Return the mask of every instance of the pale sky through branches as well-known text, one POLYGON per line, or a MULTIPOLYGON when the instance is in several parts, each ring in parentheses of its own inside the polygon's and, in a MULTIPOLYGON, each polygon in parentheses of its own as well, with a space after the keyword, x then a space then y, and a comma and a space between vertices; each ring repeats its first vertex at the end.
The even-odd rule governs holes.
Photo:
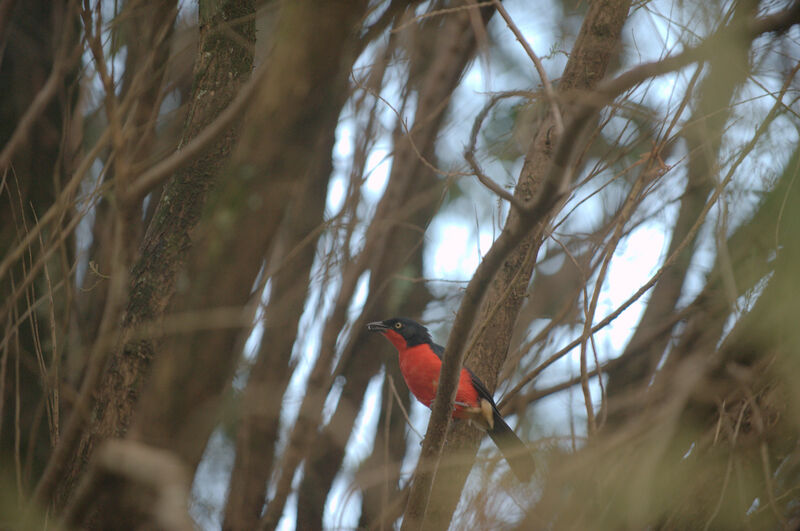
MULTIPOLYGON (((472 177, 459 178, 462 195, 447 204, 433 220, 425 234, 425 276, 433 293, 453 293, 469 279, 500 230, 509 205, 499 205, 495 196, 472 177)), ((495 16, 488 28, 494 49, 474 62, 456 91, 445 135, 438 140, 438 164, 447 171, 466 171, 462 156, 475 115, 494 92, 531 89, 539 82, 532 67, 526 77, 519 68, 507 68, 507 64, 528 65, 529 59, 500 18, 495 16)), ((675 218, 682 174, 679 169, 671 179, 672 187, 662 187, 647 198, 651 217, 635 226, 620 242, 613 255, 594 318, 596 324, 616 309, 654 274, 663 262, 670 234, 666 232, 675 218)), ((633 10, 626 25, 621 70, 681 51, 689 30, 708 35, 699 4, 655 0, 633 10)), ((368 454, 376 436, 383 372, 371 381, 364 404, 346 448, 344 473, 338 475, 325 509, 325 527, 352 529, 358 524, 359 495, 352 490, 353 473, 368 454)), ((563 67, 570 43, 554 42, 554 29, 564 16, 552 3, 511 0, 503 3, 553 79, 563 67)), ((740 194, 741 213, 729 212, 728 231, 748 212, 770 171, 779 171, 798 136, 793 126, 778 121, 771 131, 785 137, 786 153, 756 151, 737 171, 736 183, 740 194)), ((381 128, 368 156, 359 209, 372 213, 384 190, 392 162, 388 137, 394 124, 397 87, 385 88, 381 128)), ((194 516, 205 529, 217 527, 215 512, 224 506, 225 466, 230 466, 223 438, 212 438, 203 467, 195 479, 194 492, 197 502, 207 510, 194 509, 194 516)), ((539 401, 536 426, 542 436, 569 436, 571 423, 579 437, 585 433, 585 411, 579 386, 539 401)), ((683 95, 692 72, 690 68, 657 78, 633 91, 628 98, 648 107, 657 119, 671 115, 683 95)), ((344 203, 348 179, 346 162, 352 158, 357 121, 345 111, 339 124, 334 152, 335 169, 327 199, 327 216, 337 215, 344 203)), ((649 296, 645 294, 593 338, 600 363, 619 355, 636 327, 649 296)), ((303 395, 306 378, 319 346, 320 329, 307 312, 302 321, 308 325, 301 345, 295 353, 298 364, 284 404, 284 424, 292 423, 299 405, 290 397, 303 395)), ((749 82, 745 87, 751 99, 737 109, 741 124, 734 122, 726 133, 727 149, 733 151, 752 134, 753 125, 773 104, 763 91, 779 89, 780 79, 767 88, 749 82)), ((691 266, 682 301, 696 295, 714 259, 714 227, 720 212, 715 209, 701 231, 699 258, 691 266)), ((591 231, 604 207, 602 196, 580 191, 565 210, 570 217, 557 220, 573 231, 591 231)), ((579 351, 577 347, 537 378, 537 387, 547 387, 579 374, 579 351)), ((498 182, 507 184, 519 173, 519 161, 510 164, 484 156, 484 170, 498 182)), ((443 312, 444 305, 433 303, 424 316, 436 322, 432 328, 436 340, 444 345, 452 316, 443 312)), ((430 410, 415 402, 410 415, 415 430, 424 434, 430 410)), ((283 530, 294 529, 295 495, 290 496, 279 528, 283 530)), ((312 285, 311 301, 321 298, 323 307, 330 305, 335 289, 312 285)), ((554 352, 578 335, 581 330, 560 330, 550 346, 554 352)), ((358 310, 367 298, 367 277, 362 278, 351 309, 358 310)), ((397 363, 395 351, 387 344, 380 352, 366 352, 359 355, 385 357, 387 363, 397 363)), ((412 431, 408 437, 409 455, 413 457, 420 440, 412 431)), ((600 405, 600 388, 594 379, 590 389, 596 405, 600 405)), ((404 121, 413 118, 413 105, 402 112, 404 121)), ((339 396, 334 391, 325 406, 333 407, 339 396)), ((410 473, 415 465, 410 458, 403 471, 410 473)), ((305 312, 317 311, 316 302, 311 302, 305 312)), ((569 20, 569 26, 577 30, 580 20, 569 20)), ((557 264, 542 264, 543 270, 558 268, 557 264)), ((663 161, 668 166, 681 162, 677 159, 663 161)), ((614 177, 604 174, 600 180, 607 181, 614 177)), ((365 215, 364 228, 369 222, 369 215, 365 215)), ((357 64, 370 63, 364 57, 357 64)), ((612 122, 605 134, 614 129, 612 122)))

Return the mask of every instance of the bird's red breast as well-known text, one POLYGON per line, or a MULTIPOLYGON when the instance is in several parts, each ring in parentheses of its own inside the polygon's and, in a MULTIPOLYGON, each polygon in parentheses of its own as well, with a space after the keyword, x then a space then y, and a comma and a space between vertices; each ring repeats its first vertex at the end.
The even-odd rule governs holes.
MULTIPOLYGON (((399 355, 399 364, 401 372, 407 385, 416 398, 426 406, 431 407, 437 391, 442 361, 433 351, 430 345, 425 343, 409 347, 401 335, 389 329, 384 334, 393 344, 397 348, 399 355)), ((462 411, 465 407, 475 408, 479 406, 479 395, 472 382, 471 377, 466 369, 462 369, 456 394, 453 418, 463 418, 462 411)))

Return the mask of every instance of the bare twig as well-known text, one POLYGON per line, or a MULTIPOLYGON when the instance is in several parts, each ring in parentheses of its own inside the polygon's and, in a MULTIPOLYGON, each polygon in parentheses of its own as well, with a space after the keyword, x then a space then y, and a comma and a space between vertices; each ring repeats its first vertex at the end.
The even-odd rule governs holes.
POLYGON ((415 428, 410 419, 410 417, 397 391, 393 381, 391 377, 387 375, 386 377, 393 396, 401 410, 408 426, 418 437, 422 440, 424 436, 415 428))
POLYGON ((485 119, 489 112, 501 99, 516 96, 529 96, 531 93, 523 92, 509 92, 495 95, 483 107, 476 116, 473 125, 470 136, 470 142, 464 153, 465 158, 473 172, 482 184, 501 198, 508 202, 517 209, 521 211, 525 210, 525 205, 512 194, 501 187, 484 173, 477 161, 475 155, 478 134, 485 119))
POLYGON ((597 428, 588 384, 586 351, 587 347, 587 341, 594 336, 592 332, 592 325, 600 295, 614 253, 624 233, 624 227, 631 216, 643 190, 647 184, 645 181, 651 172, 644 170, 632 187, 624 204, 617 217, 616 228, 609 242, 604 248, 604 255, 590 303, 584 298, 584 305, 586 305, 586 317, 584 323, 584 329, 582 337, 580 362, 581 370, 581 384, 584 395, 588 426, 590 435, 594 434, 597 428))
MULTIPOLYGON (((54 203, 11 252, 7 253, 0 264, 0 281, 7 274, 12 266, 22 255, 27 247, 38 237, 39 233, 43 230, 60 215, 71 201, 88 171, 98 155, 107 145, 110 139, 110 132, 106 129, 76 170, 69 182, 64 188, 58 198, 54 203)), ((13 304, 13 296, 0 311, 0 318, 3 318, 8 310, 10 304, 13 304)), ((33 272, 42 266, 42 256, 37 264, 32 267, 33 272)), ((48 252, 54 252, 53 247, 48 252)), ((29 277, 34 274, 29 272, 29 277)), ((26 283, 33 280, 26 280, 26 283)), ((19 288, 24 289, 24 286, 19 288)))
MULTIPOLYGON (((691 63, 705 60, 716 47, 735 37, 741 37, 739 32, 743 28, 736 26, 726 26, 713 34, 697 46, 686 49, 682 52, 664 59, 639 65, 614 78, 601 82, 595 91, 589 94, 583 94, 584 103, 578 107, 572 120, 565 130, 564 138, 571 139, 578 138, 588 122, 597 111, 623 93, 649 78, 659 76, 679 69, 691 63)), ((800 22, 800 2, 795 2, 791 7, 771 15, 752 20, 744 28, 748 35, 752 37, 771 32, 780 32, 800 22)), ((575 147, 575 142, 565 142, 561 141, 554 157, 552 172, 562 175, 560 188, 570 181, 567 169, 575 147)))
POLYGON ((503 4, 498 0, 493 0, 493 4, 504 20, 533 63, 540 77, 548 103, 550 104, 556 130, 557 137, 560 137, 564 130, 564 122, 559 108, 556 94, 540 60, 506 10, 503 4))
POLYGON ((463 154, 473 172, 481 183, 501 198, 509 203, 516 208, 520 209, 524 209, 524 204, 518 200, 511 194, 500 186, 483 172, 478 164, 472 151, 468 151, 463 154))
MULTIPOLYGON (((591 329, 592 334, 608 325, 652 287, 664 273, 675 261, 686 246, 690 243, 706 218, 707 214, 716 202, 727 185, 732 179, 735 171, 752 150, 771 124, 779 115, 779 110, 783 107, 782 98, 789 86, 788 81, 783 87, 781 95, 771 109, 767 116, 754 133, 750 140, 739 152, 735 161, 731 164, 728 172, 705 205, 685 237, 654 275, 622 304, 591 329)), ((518 384, 507 393, 506 397, 498 406, 502 408, 510 397, 517 393, 545 369, 565 354, 580 344, 582 337, 577 338, 546 360, 522 379, 518 384)))

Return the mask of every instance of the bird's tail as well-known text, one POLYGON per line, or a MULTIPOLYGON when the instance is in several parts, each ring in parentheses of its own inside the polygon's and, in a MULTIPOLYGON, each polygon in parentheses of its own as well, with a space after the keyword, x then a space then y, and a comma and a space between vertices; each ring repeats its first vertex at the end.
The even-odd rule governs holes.
POLYGON ((522 483, 527 483, 532 477, 535 471, 535 462, 529 449, 507 424, 499 413, 495 409, 493 417, 494 426, 490 429, 487 432, 503 455, 507 461, 511 470, 522 483))

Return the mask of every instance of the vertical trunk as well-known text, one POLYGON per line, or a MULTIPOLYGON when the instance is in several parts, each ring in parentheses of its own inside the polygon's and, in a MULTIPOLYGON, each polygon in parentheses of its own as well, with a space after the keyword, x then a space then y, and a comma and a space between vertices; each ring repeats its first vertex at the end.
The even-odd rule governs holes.
POLYGON ((174 314, 218 309, 228 311, 233 320, 212 330, 198 325, 197 330, 167 339, 149 384, 144 391, 131 437, 173 451, 195 470, 207 440, 218 419, 219 401, 237 363, 244 334, 253 315, 251 290, 289 204, 297 192, 297 175, 305 175, 319 145, 318 137, 307 133, 336 123, 340 104, 334 88, 347 76, 354 52, 357 24, 364 14, 365 3, 354 3, 343 6, 326 2, 300 1, 280 4, 269 70, 257 92, 233 160, 211 202, 202 229, 202 237, 191 253, 187 274, 189 289, 175 298, 174 314))
MULTIPOLYGON (((149 376, 155 349, 152 339, 130 339, 140 324, 161 319, 176 289, 176 280, 192 246, 190 235, 198 223, 211 183, 229 156, 237 136, 236 128, 230 128, 216 145, 182 170, 166 184, 131 273, 131 288, 123 321, 122 340, 117 352, 112 354, 105 374, 95 394, 96 403, 91 422, 84 432, 74 459, 61 486, 59 498, 64 502, 74 490, 75 482, 85 468, 97 444, 106 438, 123 436, 127 431, 143 385, 149 376)), ((230 102, 249 75, 252 65, 252 53, 219 30, 220 26, 253 15, 252 2, 246 1, 228 1, 212 12, 202 10, 201 33, 195 69, 195 82, 188 115, 184 128, 182 143, 188 142, 206 128, 230 102)), ((254 43, 253 21, 232 27, 245 42, 254 43)), ((155 64, 155 70, 163 70, 165 64, 155 64)))
MULTIPOLYGON (((310 277, 326 203, 328 184, 332 167, 331 157, 338 114, 330 113, 331 122, 321 126, 322 135, 305 179, 304 189, 297 194, 289 208, 281 229, 279 251, 273 252, 269 262, 280 268, 271 280, 270 298, 264 313, 264 330, 260 345, 242 397, 242 416, 237 430, 236 453, 225 511, 224 530, 248 530, 256 528, 265 501, 267 484, 272 468, 278 436, 282 401, 292 373, 291 355, 309 289, 310 277)), ((348 91, 345 77, 338 77, 334 97, 340 108, 348 91)))

